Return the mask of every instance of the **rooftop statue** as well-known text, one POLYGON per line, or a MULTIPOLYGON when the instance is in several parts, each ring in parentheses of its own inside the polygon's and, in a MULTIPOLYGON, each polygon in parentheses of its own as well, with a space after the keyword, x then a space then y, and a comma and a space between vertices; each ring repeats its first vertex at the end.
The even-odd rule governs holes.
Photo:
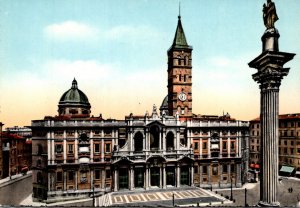
POLYGON ((267 0, 267 6, 265 3, 263 6, 263 13, 264 25, 265 25, 267 29, 274 28, 275 28, 274 23, 279 19, 277 15, 276 10, 275 3, 271 0, 267 0))

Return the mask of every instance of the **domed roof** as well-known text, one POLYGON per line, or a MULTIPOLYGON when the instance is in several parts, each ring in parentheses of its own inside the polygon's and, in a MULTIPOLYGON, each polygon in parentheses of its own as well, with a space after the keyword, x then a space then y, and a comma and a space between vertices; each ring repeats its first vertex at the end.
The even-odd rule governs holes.
POLYGON ((160 110, 164 109, 168 109, 168 94, 164 99, 160 107, 160 110))
POLYGON ((161 116, 164 110, 164 113, 168 115, 168 94, 164 99, 159 109, 160 111, 161 116))
POLYGON ((70 89, 64 93, 60 99, 59 104, 60 105, 70 104, 73 105, 82 105, 90 107, 90 104, 87 97, 82 91, 78 89, 77 82, 74 77, 71 89, 70 89))

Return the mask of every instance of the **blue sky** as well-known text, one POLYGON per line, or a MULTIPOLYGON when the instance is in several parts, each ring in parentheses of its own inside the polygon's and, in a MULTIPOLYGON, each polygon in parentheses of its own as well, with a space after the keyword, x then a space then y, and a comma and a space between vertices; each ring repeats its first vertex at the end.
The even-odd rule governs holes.
MULTIPOLYGON (((92 106, 92 114, 97 115, 101 112, 105 118, 111 117, 122 119, 131 112, 135 114, 144 114, 147 110, 151 112, 153 104, 160 105, 167 92, 167 51, 172 43, 177 25, 178 7, 178 0, 108 0, 72 0, 49 0, 45 1, 31 0, 24 1, 12 0, 0 0, 0 91, 0 120, 8 126, 19 125, 30 125, 30 120, 41 119, 46 115, 56 115, 58 102, 61 95, 71 87, 72 79, 76 77, 79 87, 88 97, 92 106)), ((193 113, 198 114, 213 114, 220 115, 223 111, 228 112, 237 119, 248 120, 259 116, 259 86, 250 77, 256 71, 248 67, 248 63, 261 53, 261 37, 265 29, 262 18, 262 6, 265 0, 181 0, 181 13, 183 26, 188 43, 193 46, 193 113)), ((300 112, 300 38, 299 22, 300 18, 300 0, 275 0, 279 19, 275 24, 280 33, 279 46, 281 51, 299 54, 286 66, 291 68, 290 73, 282 82, 280 96, 280 113, 291 113, 300 112)))

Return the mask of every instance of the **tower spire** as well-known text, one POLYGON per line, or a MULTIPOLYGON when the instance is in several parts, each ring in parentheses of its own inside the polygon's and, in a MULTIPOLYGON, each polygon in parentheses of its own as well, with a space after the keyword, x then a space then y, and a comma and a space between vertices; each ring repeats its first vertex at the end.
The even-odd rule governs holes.
POLYGON ((181 9, 180 0, 179 3, 179 15, 178 17, 180 20, 181 16, 181 9))

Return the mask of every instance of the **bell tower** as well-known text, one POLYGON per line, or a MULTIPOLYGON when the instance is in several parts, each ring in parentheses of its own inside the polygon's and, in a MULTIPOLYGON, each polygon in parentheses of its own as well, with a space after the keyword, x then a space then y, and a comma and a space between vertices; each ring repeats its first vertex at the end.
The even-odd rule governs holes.
POLYGON ((186 39, 182 25, 181 21, 181 17, 179 14, 178 18, 178 22, 176 31, 172 46, 169 48, 168 53, 168 109, 169 115, 174 116, 176 115, 176 112, 178 112, 180 117, 185 119, 192 118, 192 56, 192 47, 188 45, 186 39))

